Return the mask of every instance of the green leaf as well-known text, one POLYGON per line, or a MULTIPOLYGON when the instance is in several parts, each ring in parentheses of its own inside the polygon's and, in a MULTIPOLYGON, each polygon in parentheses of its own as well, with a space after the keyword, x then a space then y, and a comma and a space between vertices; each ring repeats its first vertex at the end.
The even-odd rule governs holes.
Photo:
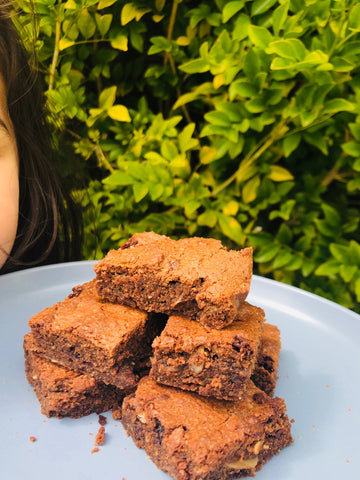
POLYGON ((79 30, 76 24, 73 20, 67 20, 65 19, 62 25, 62 29, 66 38, 70 40, 75 41, 78 39, 79 34, 79 30))
POLYGON ((341 277, 345 282, 349 283, 353 278, 355 274, 358 270, 358 266, 354 265, 341 265, 340 268, 339 272, 341 277))
POLYGON ((356 2, 356 6, 355 4, 350 11, 349 16, 349 21, 348 25, 349 29, 356 32, 360 31, 360 4, 356 2))
POLYGON ((231 216, 235 216, 238 212, 239 208, 239 204, 238 202, 234 200, 231 200, 223 206, 222 210, 225 215, 231 216))
POLYGON ((289 220, 296 203, 296 199, 290 199, 288 200, 287 200, 281 204, 280 210, 272 210, 269 215, 269 219, 272 220, 278 217, 282 218, 283 220, 287 221, 289 220))
POLYGON ((191 60, 179 66, 179 69, 185 72, 190 74, 197 73, 203 73, 209 71, 210 67, 207 60, 206 60, 202 58, 198 58, 198 59, 191 60))
POLYGON ((218 215, 218 220, 219 226, 222 232, 225 235, 239 245, 241 245, 244 237, 242 229, 238 221, 234 218, 223 214, 219 212, 218 215))
POLYGON ((156 10, 160 12, 162 11, 166 3, 166 0, 155 0, 155 2, 156 10))
POLYGON ((188 199, 185 205, 185 209, 184 209, 186 217, 191 219, 192 218, 196 215, 198 209, 201 205, 201 203, 199 200, 193 199, 188 199))
POLYGON ((334 238, 337 232, 337 229, 333 226, 329 224, 326 220, 318 220, 318 218, 315 222, 319 232, 326 237, 333 238, 334 238))
POLYGON ((206 226, 210 228, 214 228, 216 224, 218 219, 217 212, 213 210, 206 210, 206 211, 199 215, 197 219, 197 221, 198 225, 202 226, 206 226))
POLYGON ((352 263, 360 267, 360 244, 354 240, 350 240, 349 247, 349 252, 352 258, 352 263))
POLYGON ((199 96, 196 92, 192 92, 181 95, 180 97, 179 97, 173 106, 173 110, 175 110, 180 107, 196 100, 200 97, 199 96))
POLYGON ((97 7, 99 10, 102 9, 103 9, 116 3, 118 1, 116 0, 99 0, 97 7))
POLYGON ((293 175, 286 169, 283 167, 276 165, 271 165, 270 168, 270 173, 268 174, 268 178, 276 182, 280 182, 292 180, 294 179, 293 175))
POLYGON ((287 225, 286 223, 282 223, 277 234, 277 239, 280 244, 289 245, 293 237, 292 231, 291 230, 287 225))
POLYGON ((111 106, 108 110, 108 116, 114 120, 122 122, 131 122, 131 118, 128 109, 123 105, 121 105, 117 104, 119 105, 115 105, 111 106))
POLYGON ((280 31, 283 27, 287 18, 288 14, 289 2, 288 0, 283 3, 283 4, 276 8, 272 16, 272 20, 273 28, 275 35, 278 36, 280 31))
POLYGON ((272 265, 275 270, 278 269, 282 268, 287 265, 291 261, 293 257, 291 253, 287 250, 282 249, 280 252, 275 258, 272 265))
POLYGON ((268 233, 262 232, 261 231, 257 233, 252 233, 248 234, 248 238, 252 247, 261 247, 274 244, 272 235, 268 233))
POLYGON ((355 289, 354 289, 356 297, 358 302, 360 302, 360 278, 357 278, 355 282, 355 289))
POLYGON ((321 151, 324 155, 328 155, 328 146, 327 139, 323 134, 322 132, 316 131, 314 132, 307 132, 302 135, 304 139, 308 144, 313 146, 321 151))
POLYGON ((75 1, 76 0, 67 0, 65 4, 64 5, 64 9, 70 9, 75 10, 77 9, 77 5, 75 1))
POLYGON ((116 171, 116 172, 112 174, 108 177, 103 180, 104 185, 111 185, 126 186, 131 185, 135 182, 132 176, 124 172, 120 171, 116 171))
POLYGON ((145 198, 149 191, 148 187, 146 184, 137 182, 133 184, 133 189, 135 201, 138 203, 145 198))
POLYGON ((122 34, 118 34, 116 37, 112 38, 111 39, 111 45, 114 49, 123 51, 127 51, 128 49, 128 38, 126 35, 122 34))
POLYGON ((267 245, 254 255, 254 260, 259 263, 266 263, 272 260, 277 254, 280 250, 280 245, 276 244, 269 244, 271 245, 267 245))
POLYGON ((164 160, 162 156, 157 152, 153 151, 149 151, 143 156, 149 161, 155 163, 164 163, 164 160))
POLYGON ((349 123, 348 125, 350 129, 352 134, 353 134, 354 138, 360 142, 360 124, 358 123, 349 123))
POLYGON ((343 111, 347 111, 350 112, 354 110, 355 109, 355 105, 351 102, 345 99, 341 98, 334 98, 325 102, 324 107, 321 114, 335 113, 343 111))
POLYGON ((253 98, 253 99, 246 101, 244 105, 245 105, 246 110, 251 113, 259 113, 263 112, 266 108, 266 104, 262 98, 253 98))
POLYGON ((151 42, 154 44, 149 48, 148 53, 148 55, 152 55, 163 52, 170 52, 172 48, 172 43, 167 38, 159 36, 157 36, 151 38, 151 42))
POLYGON ((123 6, 121 13, 121 25, 125 25, 129 23, 133 20, 139 21, 142 17, 144 15, 149 12, 151 12, 151 9, 138 7, 134 4, 132 3, 128 3, 123 6))
POLYGON ((224 113, 220 111, 210 111, 204 115, 205 120, 210 123, 214 125, 226 127, 230 127, 231 126, 231 122, 227 115, 224 113))
POLYGON ((152 183, 148 185, 148 187, 150 196, 153 201, 158 200, 162 195, 164 191, 164 187, 162 184, 158 183, 154 184, 152 183))
POLYGON ((92 16, 87 9, 82 9, 82 10, 77 20, 77 25, 81 33, 85 39, 89 39, 94 36, 96 29, 96 24, 92 16))
POLYGON ((339 228, 341 223, 341 218, 337 210, 329 205, 323 203, 322 208, 322 209, 324 213, 326 221, 328 224, 334 227, 339 228))
POLYGON ((227 23, 229 19, 235 15, 237 13, 243 8, 245 4, 245 0, 240 0, 236 1, 231 1, 225 4, 225 5, 222 11, 222 21, 223 23, 227 23))
POLYGON ((162 156, 169 161, 170 161, 175 158, 178 154, 179 153, 177 148, 174 142, 169 140, 166 140, 162 142, 160 151, 162 156))
POLYGON ((296 255, 296 254, 292 256, 292 260, 289 262, 284 266, 284 270, 289 271, 294 271, 298 270, 302 267, 303 261, 302 257, 300 255, 296 255))
POLYGON ((268 46, 269 44, 272 40, 272 36, 269 31, 265 28, 260 26, 252 25, 251 24, 248 28, 248 34, 250 39, 254 44, 254 45, 259 47, 263 49, 264 51, 268 46))
POLYGON ((105 89, 100 93, 99 98, 99 107, 103 109, 107 109, 113 106, 114 102, 115 102, 116 94, 117 89, 116 86, 112 86, 105 89))
POLYGON ((346 186, 348 191, 351 193, 353 193, 357 191, 358 189, 360 192, 360 177, 353 179, 349 181, 348 181, 346 186))
POLYGON ((190 164, 188 159, 185 154, 181 154, 183 155, 178 155, 173 158, 170 163, 170 167, 173 177, 179 177, 184 179, 188 178, 191 172, 190 164))
POLYGON ((101 15, 97 13, 95 15, 95 19, 97 27, 102 37, 105 37, 109 30, 112 22, 113 16, 112 14, 101 15))
POLYGON ((192 123, 188 125, 182 130, 178 136, 179 147, 181 152, 183 153, 188 151, 194 148, 199 144, 198 140, 192 137, 193 134, 195 129, 195 123, 192 123))
POLYGON ((260 178, 258 175, 247 181, 247 182, 243 188, 242 191, 242 199, 246 204, 250 203, 256 199, 257 195, 257 190, 260 185, 260 178))
POLYGON ((248 27, 251 23, 251 19, 247 16, 249 15, 241 14, 236 18, 232 34, 233 40, 236 40, 240 41, 246 38, 247 38, 248 27))
POLYGON ((283 39, 274 41, 270 43, 266 51, 270 54, 275 53, 280 57, 294 61, 301 61, 305 59, 306 53, 306 49, 303 43, 299 39, 293 38, 283 39))
POLYGON ((360 157, 360 142, 353 141, 349 141, 349 142, 342 144, 341 146, 344 152, 349 155, 356 158, 359 157, 360 157))
POLYGON ((254 97, 258 95, 258 90, 253 83, 248 81, 244 79, 240 79, 231 83, 229 87, 229 97, 230 101, 232 101, 237 97, 235 96, 251 98, 254 97))
POLYGON ((75 42, 69 39, 65 38, 61 38, 59 42, 59 50, 62 51, 76 44, 75 43, 75 42))
POLYGON ((246 54, 245 56, 244 63, 244 71, 247 77, 250 81, 254 81, 254 79, 258 73, 260 69, 260 60, 259 56, 255 53, 254 49, 249 49, 246 54))
POLYGON ((315 275, 321 276, 325 276, 330 277, 337 274, 339 271, 341 264, 338 260, 330 259, 325 262, 318 267, 315 271, 315 275))
POLYGON ((277 0, 256 0, 252 2, 251 7, 251 16, 259 15, 266 12, 276 3, 277 3, 277 0))
POLYGON ((349 253, 348 248, 344 245, 332 243, 329 248, 330 248, 331 253, 335 258, 337 260, 343 264, 352 264, 352 258, 350 254, 349 253))
POLYGON ((285 137, 283 141, 283 144, 284 154, 286 158, 290 156, 298 147, 300 143, 301 139, 301 135, 300 133, 296 133, 285 137))
POLYGON ((204 145, 204 146, 201 147, 200 152, 200 162, 205 165, 209 164, 210 163, 216 159, 215 157, 217 153, 217 149, 215 148, 204 145))
POLYGON ((314 270, 315 269, 315 265, 312 261, 305 259, 303 259, 303 263, 301 269, 302 274, 304 277, 308 277, 314 270))
POLYGON ((345 58, 341 57, 334 57, 330 60, 336 72, 349 72, 353 70, 357 65, 354 63, 345 58))

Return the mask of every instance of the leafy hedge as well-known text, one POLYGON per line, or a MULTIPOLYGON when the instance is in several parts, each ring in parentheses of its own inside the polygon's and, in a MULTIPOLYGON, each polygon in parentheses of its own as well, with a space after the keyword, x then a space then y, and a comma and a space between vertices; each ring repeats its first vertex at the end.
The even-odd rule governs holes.
MULTIPOLYGON (((359 229, 360 153, 360 6, 357 1, 276 0, 182 0, 125 1, 117 0, 36 0, 38 23, 36 46, 50 104, 56 120, 57 141, 63 154, 62 172, 73 182, 74 194, 83 202, 86 234, 84 258, 97 258, 137 231, 151 230, 176 237, 192 235, 217 237, 233 248, 254 245, 255 272, 310 290, 360 312, 360 233, 359 229)), ((29 26, 22 33, 31 37, 29 1, 19 0, 15 3, 22 9, 17 18, 29 26)))

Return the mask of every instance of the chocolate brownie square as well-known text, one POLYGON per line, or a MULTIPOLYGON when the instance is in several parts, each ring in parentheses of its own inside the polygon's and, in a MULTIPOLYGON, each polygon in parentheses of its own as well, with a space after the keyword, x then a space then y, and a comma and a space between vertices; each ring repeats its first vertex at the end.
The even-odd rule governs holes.
POLYGON ((281 347, 280 331, 278 327, 265 322, 256 365, 251 378, 255 385, 265 391, 269 396, 273 396, 275 389, 278 376, 278 366, 281 347))
POLYGON ((163 318, 160 320, 153 315, 125 306, 101 301, 96 293, 95 280, 74 288, 72 293, 65 300, 45 309, 32 317, 29 322, 37 352, 52 361, 76 371, 93 377, 99 381, 127 390, 135 386, 138 380, 137 369, 142 366, 151 353, 151 344, 162 325, 163 318))
POLYGON ((219 241, 214 239, 193 237, 175 241, 165 236, 149 232, 134 235, 117 250, 112 250, 94 267, 97 279, 98 294, 106 300, 139 308, 145 311, 161 312, 170 315, 179 315, 196 320, 206 326, 218 329, 230 324, 237 318, 239 310, 249 291, 252 274, 252 249, 248 248, 238 251, 227 250, 219 241))
POLYGON ((155 380, 160 383, 195 392, 201 395, 215 397, 219 399, 232 400, 240 399, 253 372, 263 331, 264 313, 262 309, 244 302, 238 313, 238 319, 225 328, 218 330, 205 327, 199 323, 180 316, 171 316, 161 334, 153 341, 152 367, 149 375, 155 380))
POLYGON ((33 349, 34 347, 31 332, 24 336, 25 371, 28 381, 34 388, 35 393, 40 403, 41 409, 41 413, 49 417, 63 418, 64 417, 79 418, 94 412, 99 413, 103 412, 112 408, 119 408, 126 393, 131 393, 97 381, 93 378, 53 363, 37 354, 33 349))
POLYGON ((144 377, 139 383, 136 391, 124 399, 122 410, 122 422, 127 432, 139 448, 144 448, 147 454, 159 468, 167 472, 176 480, 221 480, 255 475, 269 459, 283 448, 292 443, 291 424, 286 413, 286 405, 282 399, 270 397, 253 385, 251 381, 242 400, 235 402, 223 401, 201 396, 182 390, 158 384, 149 377, 144 377))

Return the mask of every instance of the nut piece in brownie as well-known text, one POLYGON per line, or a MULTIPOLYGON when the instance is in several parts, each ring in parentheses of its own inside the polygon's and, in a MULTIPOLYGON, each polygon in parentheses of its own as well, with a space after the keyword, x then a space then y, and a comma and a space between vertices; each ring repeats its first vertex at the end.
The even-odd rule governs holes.
POLYGON ((278 376, 278 365, 281 347, 280 331, 277 326, 269 324, 265 322, 264 325, 263 334, 258 354, 257 363, 251 378, 255 385, 267 393, 269 395, 273 397, 278 376))
POLYGON ((32 333, 28 333, 24 338, 25 370, 28 381, 34 388, 35 393, 40 403, 41 409, 41 413, 49 417, 63 418, 64 417, 79 418, 94 412, 99 413, 114 408, 119 408, 126 392, 115 387, 97 381, 93 378, 81 373, 77 373, 69 369, 53 363, 37 354, 33 349, 32 333))
POLYGON ((218 330, 205 327, 199 323, 180 316, 171 316, 161 334, 153 342, 152 368, 149 374, 153 379, 160 383, 195 392, 201 395, 215 397, 219 399, 232 400, 240 399, 253 372, 256 362, 263 329, 264 311, 244 301, 238 313, 238 319, 225 328, 218 330))
POLYGON ((72 292, 65 300, 43 310, 31 318, 29 322, 37 352, 48 359, 71 369, 91 376, 104 383, 114 385, 119 388, 127 390, 135 386, 138 380, 137 368, 142 368, 145 359, 150 356, 152 342, 162 324, 155 316, 123 305, 102 302, 97 295, 94 280, 81 286, 75 287, 72 292))
POLYGON ((97 287, 100 296, 107 300, 139 308, 145 311, 161 312, 170 315, 179 315, 196 320, 206 326, 219 329, 229 324, 236 319, 241 304, 245 299, 249 291, 252 274, 252 249, 248 248, 238 251, 227 250, 218 240, 197 237, 175 240, 150 232, 146 232, 134 235, 117 250, 112 250, 94 267, 97 278, 97 287))
POLYGON ((143 448, 156 465, 167 472, 177 480, 222 480, 247 476, 254 476, 256 471, 260 470, 264 463, 286 446, 292 443, 291 424, 286 413, 286 406, 284 400, 270 397, 253 385, 251 381, 242 400, 237 402, 222 401, 197 395, 192 393, 158 384, 149 377, 144 377, 139 383, 136 391, 124 399, 122 410, 122 422, 127 432, 139 448, 143 448))

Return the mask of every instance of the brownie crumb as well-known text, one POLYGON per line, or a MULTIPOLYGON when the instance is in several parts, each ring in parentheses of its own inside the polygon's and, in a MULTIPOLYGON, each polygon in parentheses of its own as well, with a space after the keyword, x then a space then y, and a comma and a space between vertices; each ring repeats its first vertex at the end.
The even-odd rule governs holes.
POLYGON ((121 420, 122 418, 122 407, 119 405, 115 407, 113 407, 112 412, 112 418, 115 420, 121 420))
POLYGON ((29 439, 31 442, 34 442, 38 439, 34 436, 30 436, 29 439))
POLYGON ((103 426, 102 425, 99 429, 97 435, 96 433, 95 441, 94 445, 103 445, 105 440, 105 427, 103 426))
POLYGON ((72 288, 72 293, 68 295, 68 297, 69 299, 79 296, 82 290, 82 286, 77 286, 72 288))
POLYGON ((99 416, 98 423, 102 426, 106 425, 107 422, 107 418, 104 416, 100 414, 99 416))
POLYGON ((94 447, 91 452, 91 454, 95 453, 99 451, 99 448, 98 447, 94 447))

